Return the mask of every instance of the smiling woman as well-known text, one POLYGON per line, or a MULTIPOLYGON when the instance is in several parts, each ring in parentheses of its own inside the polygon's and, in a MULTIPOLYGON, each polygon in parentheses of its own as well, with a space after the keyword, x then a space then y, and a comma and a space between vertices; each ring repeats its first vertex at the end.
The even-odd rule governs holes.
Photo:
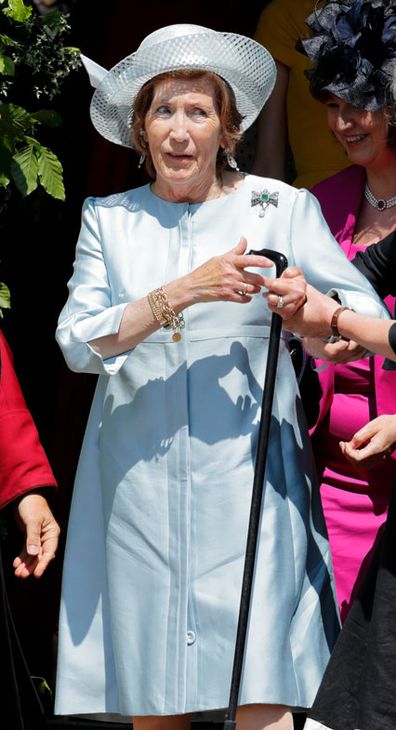
POLYGON ((373 177, 373 171, 375 167, 391 166, 396 161, 396 152, 391 140, 393 129, 390 123, 392 116, 392 111, 390 107, 373 111, 355 107, 338 97, 331 95, 326 104, 327 108, 328 126, 344 149, 351 163, 364 165, 369 176, 373 177))
MULTIPOLYGON (((381 241, 394 246, 396 223, 396 187, 395 102, 392 90, 396 56, 396 16, 394 0, 356 0, 352 3, 330 2, 309 17, 307 23, 312 31, 312 38, 301 41, 313 64, 309 74, 311 92, 326 105, 329 127, 345 151, 351 166, 314 187, 312 191, 320 202, 324 216, 345 254, 366 274, 363 262, 366 253, 381 241)), ((322 395, 317 422, 311 432, 321 483, 321 493, 334 564, 337 593, 342 619, 346 617, 368 564, 378 532, 386 517, 390 496, 396 476, 396 460, 382 444, 388 442, 389 423, 396 421, 396 372, 388 368, 381 357, 361 358, 361 352, 350 343, 346 349, 341 343, 330 345, 307 340, 306 345, 317 358, 322 395), (363 460, 357 451, 348 459, 343 444, 352 442, 355 433, 379 416, 383 425, 374 461, 363 460), (330 358, 332 364, 321 362, 330 358)), ((384 297, 395 290, 380 287, 377 291, 384 297)), ((387 306, 394 308, 394 298, 386 297, 387 306)))

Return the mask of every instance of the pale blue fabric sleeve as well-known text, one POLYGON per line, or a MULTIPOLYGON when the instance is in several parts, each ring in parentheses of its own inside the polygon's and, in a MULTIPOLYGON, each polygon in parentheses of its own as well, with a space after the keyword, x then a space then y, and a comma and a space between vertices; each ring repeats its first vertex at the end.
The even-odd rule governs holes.
POLYGON ((342 305, 351 307, 357 312, 367 315, 386 319, 390 316, 388 311, 367 279, 350 262, 337 242, 332 235, 322 215, 320 206, 316 198, 306 190, 300 189, 297 194, 291 217, 290 241, 294 257, 294 263, 302 269, 308 282, 324 293, 332 294, 336 293, 342 305))
POLYGON ((73 275, 68 283, 69 297, 59 317, 56 338, 70 369, 79 372, 113 375, 118 371, 128 356, 128 352, 104 360, 88 343, 95 338, 118 333, 123 314, 127 303, 113 305, 110 286, 101 243, 94 198, 88 198, 84 203, 82 214, 82 224, 76 250, 73 275))

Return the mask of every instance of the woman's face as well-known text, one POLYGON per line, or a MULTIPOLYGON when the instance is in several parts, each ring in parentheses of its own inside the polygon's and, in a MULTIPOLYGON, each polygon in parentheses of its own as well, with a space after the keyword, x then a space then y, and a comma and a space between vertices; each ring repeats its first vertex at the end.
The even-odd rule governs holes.
POLYGON ((328 118, 328 126, 344 149, 351 163, 361 165, 366 168, 373 167, 395 158, 396 151, 388 146, 388 139, 389 121, 384 109, 372 112, 356 108, 337 97, 331 96, 326 103, 328 118))
POLYGON ((203 76, 196 79, 171 79, 161 81, 155 86, 153 100, 145 118, 144 138, 149 147, 156 174, 156 178, 153 188, 158 195, 171 200, 200 198, 205 199, 209 190, 217 184, 216 173, 216 158, 219 147, 223 145, 221 124, 216 104, 214 87, 210 79, 203 76))
POLYGON ((389 121, 385 109, 380 109, 374 113, 354 107, 336 96, 331 96, 326 103, 327 109, 327 118, 330 129, 344 149, 351 163, 368 168, 384 163, 395 157, 395 150, 388 146, 389 121))

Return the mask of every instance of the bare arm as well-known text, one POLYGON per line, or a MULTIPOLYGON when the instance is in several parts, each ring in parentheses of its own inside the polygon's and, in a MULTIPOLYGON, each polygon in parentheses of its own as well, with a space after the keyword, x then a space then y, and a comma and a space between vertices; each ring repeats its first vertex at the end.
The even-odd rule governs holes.
POLYGON ((277 77, 274 89, 269 99, 266 103, 256 122, 256 148, 255 157, 252 167, 252 172, 257 175, 270 177, 286 181, 286 158, 288 133, 287 128, 287 111, 286 104, 289 79, 289 71, 288 67, 277 61, 277 77))
MULTIPOLYGON (((396 360, 396 355, 389 343, 389 332, 394 322, 388 319, 383 320, 361 314, 345 309, 340 314, 337 321, 338 331, 343 338, 354 341, 366 350, 396 360)), ((327 338, 332 334, 330 325, 333 313, 340 306, 335 300, 317 291, 314 287, 307 285, 307 302, 295 315, 285 321, 284 325, 286 329, 297 332, 301 335, 318 338, 327 338)))
POLYGON ((391 328, 395 323, 390 320, 381 320, 371 317, 364 316, 347 310, 341 313, 338 319, 338 328, 341 335, 349 339, 353 339, 368 350, 396 361, 396 355, 389 342, 389 332, 391 328))

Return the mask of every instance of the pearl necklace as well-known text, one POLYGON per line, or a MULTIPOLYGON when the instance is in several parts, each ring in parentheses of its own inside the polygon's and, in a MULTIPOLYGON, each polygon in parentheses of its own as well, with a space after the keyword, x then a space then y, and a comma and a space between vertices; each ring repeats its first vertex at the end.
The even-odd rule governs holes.
POLYGON ((381 212, 388 208, 390 208, 396 205, 396 196, 388 199, 376 199, 372 193, 367 182, 366 184, 364 194, 365 198, 370 205, 376 208, 381 212))

